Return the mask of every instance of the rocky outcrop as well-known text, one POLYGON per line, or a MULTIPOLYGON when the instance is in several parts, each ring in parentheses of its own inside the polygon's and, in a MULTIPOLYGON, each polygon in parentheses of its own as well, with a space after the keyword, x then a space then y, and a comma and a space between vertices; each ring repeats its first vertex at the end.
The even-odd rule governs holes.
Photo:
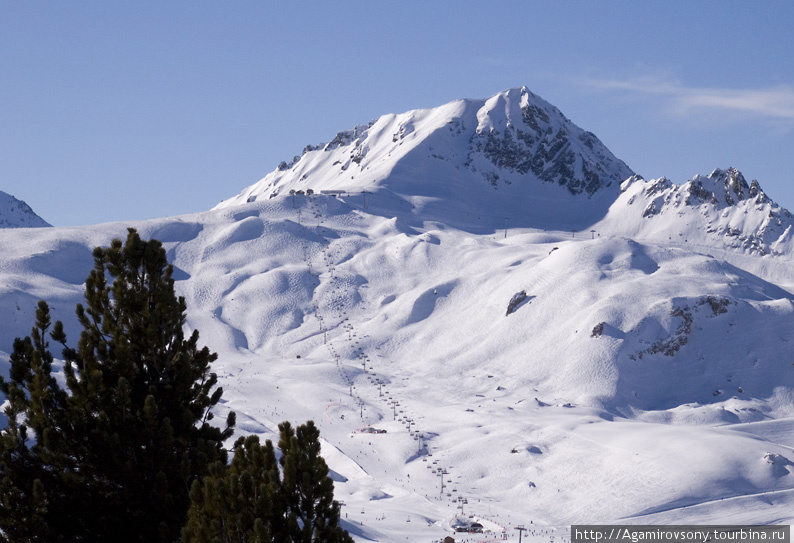
POLYGON ((658 234, 669 230, 671 235, 677 227, 686 226, 690 235, 699 229, 706 237, 719 238, 727 246, 763 255, 789 251, 792 244, 792 225, 794 218, 790 212, 777 204, 766 195, 757 181, 748 182, 741 172, 735 168, 716 169, 707 176, 698 175, 685 183, 678 185, 663 177, 658 179, 647 181, 638 176, 627 179, 621 186, 621 196, 618 203, 622 202, 631 208, 641 206, 641 215, 647 222, 648 228, 658 234))
MULTIPOLYGON (((482 124, 471 137, 467 165, 471 166, 476 156, 481 155, 496 168, 524 175, 532 174, 542 181, 563 186, 572 194, 592 194, 603 188, 617 185, 633 173, 623 162, 614 157, 593 133, 582 130, 565 117, 560 111, 526 89, 526 88, 510 90, 499 96, 505 102, 493 104, 491 110, 495 112, 504 108, 506 112, 506 122, 500 123, 498 117, 495 123, 488 106, 495 100, 489 100, 484 107, 485 115, 479 115, 482 124)), ((495 186, 498 179, 491 175, 489 181, 495 186)))

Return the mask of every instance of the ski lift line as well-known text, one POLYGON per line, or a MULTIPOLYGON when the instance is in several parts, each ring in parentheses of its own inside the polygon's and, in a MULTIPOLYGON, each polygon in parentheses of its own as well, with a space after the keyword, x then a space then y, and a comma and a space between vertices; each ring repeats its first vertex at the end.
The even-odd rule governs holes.
MULTIPOLYGON (((347 372, 340 364, 340 357, 335 352, 333 341, 326 341, 329 351, 333 354, 341 375, 349 385, 351 396, 353 396, 354 403, 359 405, 361 418, 364 419, 364 408, 366 404, 358 389, 353 393, 355 387, 347 372)), ((363 348, 359 347, 359 342, 355 341, 357 348, 350 354, 362 360, 365 373, 367 373, 367 363, 371 363, 370 357, 364 352, 363 348)), ((388 405, 389 402, 382 396, 382 386, 386 383, 381 382, 379 378, 373 381, 372 376, 368 376, 368 380, 378 391, 378 399, 388 405)), ((321 323, 321 328, 325 338, 326 332, 330 330, 323 325, 324 318, 321 312, 322 303, 318 303, 313 306, 315 315, 321 323)), ((342 321, 343 325, 343 329, 347 330, 350 341, 353 336, 357 336, 353 324, 349 321, 349 317, 345 317, 342 321)), ((419 432, 414 436, 410 426, 417 424, 411 419, 408 423, 408 430, 415 440, 419 441, 420 453, 422 448, 421 436, 419 432)), ((330 410, 334 407, 350 407, 345 404, 338 403, 330 404, 326 407, 326 417, 330 419, 330 410)), ((393 407, 396 411, 396 406, 400 404, 395 399, 393 407)), ((326 267, 333 269, 330 262, 326 262, 326 267)), ((374 366, 370 366, 368 370, 374 370, 374 366)), ((339 302, 343 298, 337 298, 339 302)), ((332 281, 337 278, 332 277, 332 281)), ((445 475, 449 473, 445 471, 445 475)))

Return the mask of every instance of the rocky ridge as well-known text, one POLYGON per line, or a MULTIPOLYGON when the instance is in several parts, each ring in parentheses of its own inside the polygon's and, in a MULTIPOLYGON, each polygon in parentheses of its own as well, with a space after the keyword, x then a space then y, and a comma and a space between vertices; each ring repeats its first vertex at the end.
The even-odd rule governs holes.
POLYGON ((26 202, 22 201, 7 193, 0 191, 0 228, 42 227, 49 227, 51 225, 38 216, 26 202))
POLYGON ((697 175, 687 182, 679 185, 664 177, 647 181, 636 175, 628 179, 621 185, 621 195, 614 207, 618 211, 624 207, 633 210, 631 214, 636 218, 640 215, 642 219, 635 228, 641 231, 670 234, 684 222, 698 225, 695 230, 699 229, 706 239, 718 240, 726 246, 761 255, 778 254, 792 250, 792 226, 794 219, 793 214, 770 199, 755 179, 748 183, 740 171, 733 167, 725 169, 716 169, 708 175, 697 175))
MULTIPOLYGON (((599 190, 618 184, 633 173, 626 165, 611 154, 597 137, 591 132, 584 131, 574 124, 555 107, 523 87, 499 94, 488 100, 478 113, 479 125, 469 141, 467 165, 472 167, 475 157, 481 156, 497 169, 521 175, 532 174, 542 181, 563 186, 572 194, 592 194, 599 190)), ((498 179, 498 171, 485 173, 494 186, 498 179)))

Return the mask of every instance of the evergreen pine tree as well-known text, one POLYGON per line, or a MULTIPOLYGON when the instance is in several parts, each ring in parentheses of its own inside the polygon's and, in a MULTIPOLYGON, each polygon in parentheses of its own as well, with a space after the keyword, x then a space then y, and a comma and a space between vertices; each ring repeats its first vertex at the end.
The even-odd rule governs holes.
POLYGON ((184 338, 186 301, 175 295, 171 268, 159 240, 143 241, 135 230, 130 228, 126 241, 113 240, 110 247, 94 249, 95 266, 86 281, 86 306, 79 304, 75 312, 83 329, 76 349, 67 348, 62 324, 56 321, 50 337, 64 346, 66 390, 52 377, 52 358, 45 337, 51 325, 47 303, 40 302, 31 337, 15 341, 9 380, 0 379, 0 389, 6 394, 8 426, 0 435, 0 531, 8 541, 55 541, 176 542, 189 505, 189 486, 214 463, 227 461, 221 443, 231 435, 235 415, 230 414, 224 430, 211 425, 212 411, 223 393, 209 367, 218 355, 198 346, 198 331, 184 338))
POLYGON ((281 423, 279 445, 282 455, 278 463, 271 440, 267 440, 263 447, 256 436, 239 439, 235 445, 233 462, 226 470, 218 463, 213 469, 211 474, 194 483, 191 492, 191 505, 186 526, 182 533, 182 543, 352 543, 352 538, 339 525, 339 503, 333 500, 333 481, 328 475, 328 468, 320 454, 319 431, 310 420, 295 431, 288 422, 281 423), (283 469, 279 479, 279 463, 283 469))
POLYGON ((280 485, 278 464, 272 443, 269 439, 262 447, 256 435, 239 439, 235 445, 233 460, 228 468, 219 463, 214 465, 209 475, 193 483, 191 490, 191 504, 186 525, 182 532, 182 543, 269 543, 286 541, 284 529, 284 507, 280 485))
MULTIPOLYGON (((7 397, 7 406, 4 412, 8 421, 6 429, 0 435, 0 541, 23 541, 38 542, 59 541, 58 537, 48 529, 45 519, 47 511, 58 507, 48 508, 48 498, 56 498, 54 491, 50 497, 44 491, 45 485, 52 488, 59 476, 47 467, 47 461, 40 455, 34 453, 30 447, 30 437, 51 441, 53 437, 51 432, 44 433, 41 429, 58 424, 63 418, 58 416, 58 410, 64 407, 64 396, 55 383, 51 373, 53 359, 48 349, 46 334, 51 325, 48 305, 44 302, 39 302, 36 313, 36 323, 30 336, 15 340, 11 357, 10 382, 0 376, 0 389, 7 397), (34 436, 30 436, 28 429, 34 429, 34 436)), ((54 454, 49 452, 44 456, 50 460, 54 454)))
POLYGON ((320 454, 319 431, 311 420, 294 430, 288 421, 279 425, 280 434, 279 447, 282 453, 280 460, 283 471, 283 480, 282 487, 287 505, 287 529, 289 540, 295 543, 352 543, 352 538, 339 526, 340 514, 340 506, 333 498, 333 482, 329 475, 328 466, 320 454))

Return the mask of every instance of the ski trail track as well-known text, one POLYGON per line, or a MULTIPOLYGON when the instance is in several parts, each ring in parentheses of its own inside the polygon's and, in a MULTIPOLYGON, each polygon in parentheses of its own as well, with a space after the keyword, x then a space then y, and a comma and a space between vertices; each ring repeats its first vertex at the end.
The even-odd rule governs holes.
MULTIPOLYGON (((345 240, 348 233, 323 213, 325 206, 317 204, 316 197, 293 198, 296 222, 314 229, 321 243, 304 240, 302 250, 304 264, 319 281, 312 307, 327 354, 333 362, 339 377, 348 390, 345 400, 327 403, 322 423, 335 425, 337 431, 325 438, 335 451, 334 456, 342 455, 355 465, 359 484, 379 486, 370 490, 374 496, 384 495, 393 498, 407 498, 419 505, 418 511, 424 511, 418 520, 448 532, 456 519, 465 518, 483 523, 486 527, 485 534, 467 534, 472 541, 500 540, 517 533, 507 526, 510 521, 509 513, 479 510, 490 502, 489 497, 464 492, 462 475, 456 474, 454 463, 448 461, 438 433, 422 427, 421 408, 403 395, 400 380, 411 378, 395 374, 387 357, 375 353, 369 336, 360 333, 358 322, 371 302, 362 296, 354 276, 344 265, 350 252, 338 246, 338 240, 345 240), (378 476, 395 473, 387 464, 396 458, 388 457, 389 439, 402 441, 396 454, 401 456, 403 476, 379 481, 378 476), (341 424, 349 437, 333 439, 341 424), (404 445, 406 438, 413 442, 413 447, 404 445), (386 429, 386 434, 368 433, 386 429)), ((349 521, 354 512, 382 519, 393 509, 386 504, 379 508, 379 499, 373 499, 358 511, 343 505, 343 518, 349 521)), ((547 525, 535 534, 545 540, 553 533, 562 538, 565 530, 547 525)), ((531 525, 538 520, 522 519, 511 523, 531 525)), ((553 281, 557 278, 550 274, 541 277, 541 282, 553 281)), ((362 537, 369 533, 365 530, 359 533, 362 537)))

